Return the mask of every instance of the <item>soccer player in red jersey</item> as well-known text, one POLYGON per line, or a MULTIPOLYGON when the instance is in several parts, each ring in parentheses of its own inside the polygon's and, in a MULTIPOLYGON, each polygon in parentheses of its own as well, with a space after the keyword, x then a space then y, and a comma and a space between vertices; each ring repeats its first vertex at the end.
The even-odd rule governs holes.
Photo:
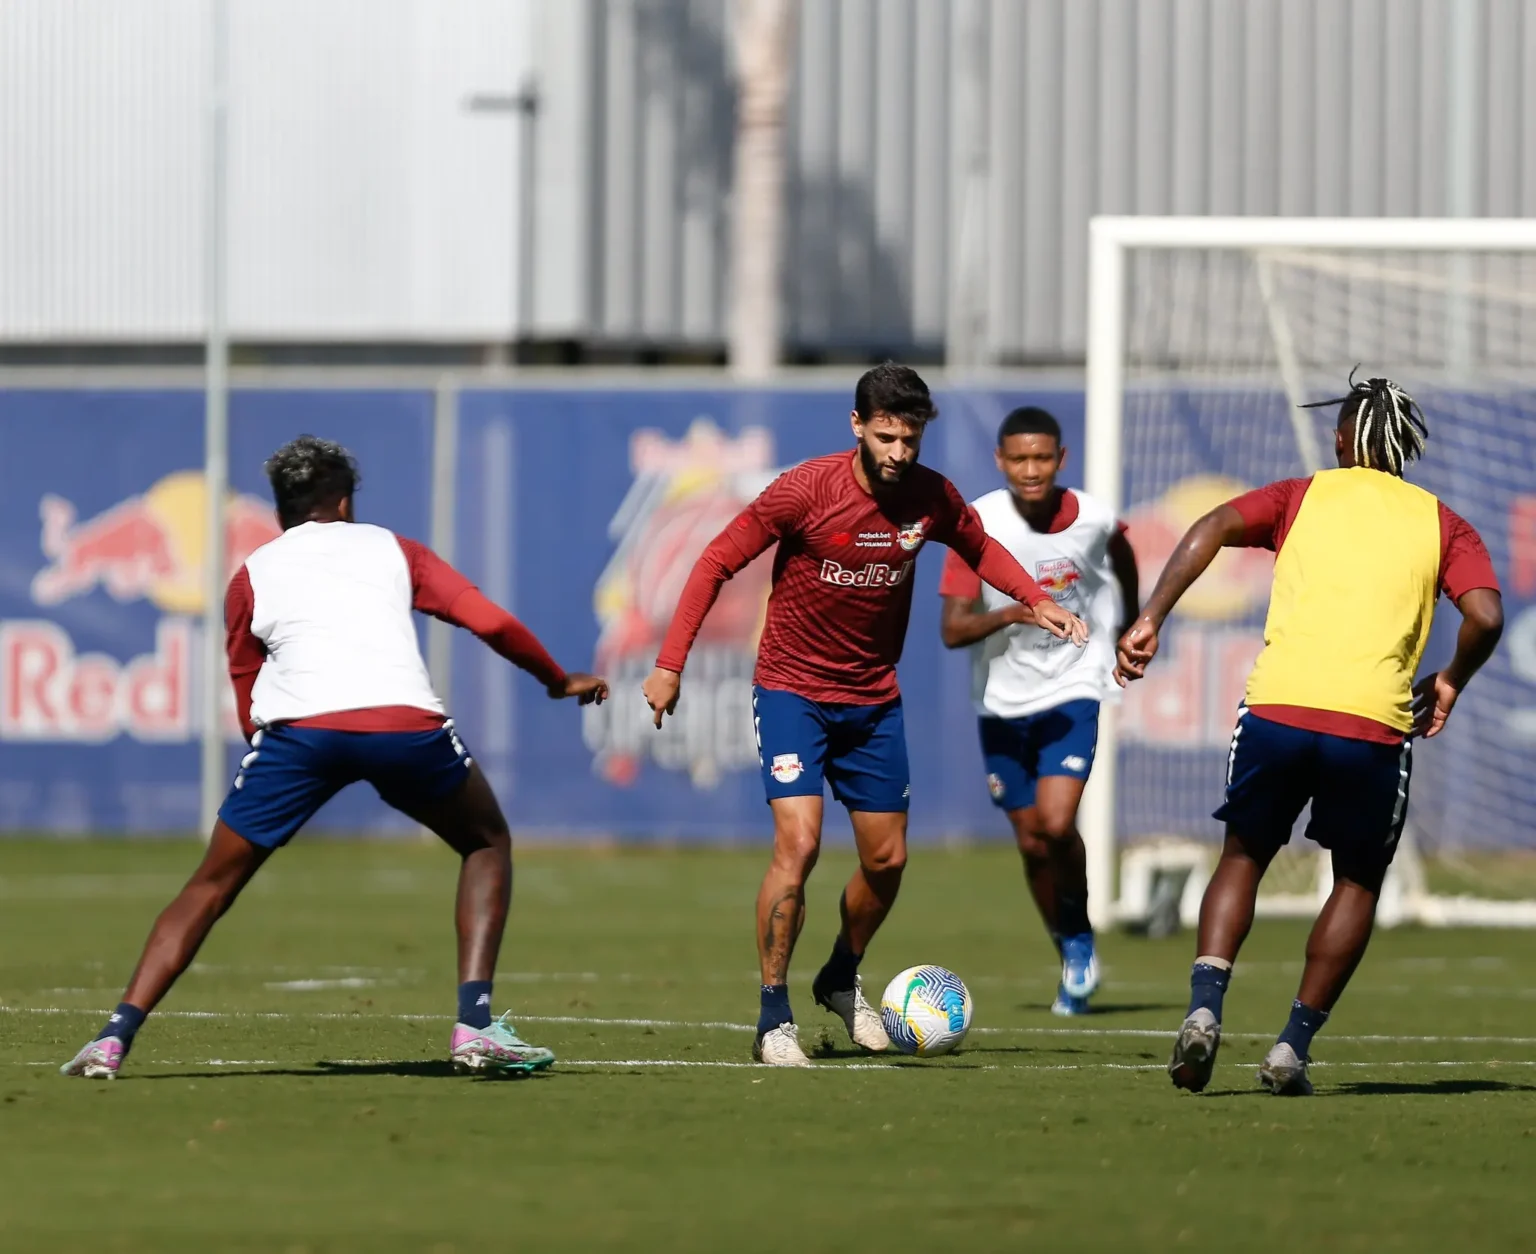
POLYGON ((658 725, 675 708, 687 653, 724 582, 776 543, 773 578, 754 682, 754 710, 763 778, 774 821, 774 851, 757 900, 757 935, 761 972, 761 1008, 753 1057, 770 1065, 809 1065, 798 1041, 786 987, 790 957, 804 920, 804 887, 820 849, 824 780, 849 811, 860 861, 841 898, 842 925, 831 954, 812 986, 816 1002, 843 1019, 855 1044, 874 1051, 890 1046, 879 1016, 862 997, 857 966, 896 897, 905 863, 909 776, 902 709, 895 670, 908 625, 915 555, 929 539, 950 546, 989 583, 1031 608, 1029 620, 1081 646, 1088 636, 1084 622, 1054 602, 985 531, 977 515, 945 477, 917 463, 923 434, 936 411, 924 381, 909 367, 887 362, 865 373, 857 384, 851 423, 857 447, 804 462, 781 475, 708 546, 693 568, 652 673, 642 688, 658 725))
POLYGON ((356 465, 344 448, 306 435, 281 448, 266 464, 283 534, 253 553, 232 579, 226 601, 227 650, 239 717, 250 746, 217 819, 204 859, 182 891, 157 919, 122 1001, 101 1032, 63 1068, 64 1075, 114 1079, 143 1022, 193 959, 211 929, 273 852, 286 843, 341 787, 365 779, 391 805, 435 832, 462 859, 456 905, 459 957, 458 1014, 449 1050, 459 1070, 528 1072, 549 1067, 555 1055, 519 1039, 505 1015, 493 1022, 490 1010, 493 975, 509 908, 512 873, 508 827, 495 797, 432 690, 411 618, 414 609, 466 628, 509 661, 537 677, 551 698, 575 697, 581 705, 605 699, 607 683, 593 676, 563 671, 528 629, 427 548, 378 526, 353 522, 356 465))

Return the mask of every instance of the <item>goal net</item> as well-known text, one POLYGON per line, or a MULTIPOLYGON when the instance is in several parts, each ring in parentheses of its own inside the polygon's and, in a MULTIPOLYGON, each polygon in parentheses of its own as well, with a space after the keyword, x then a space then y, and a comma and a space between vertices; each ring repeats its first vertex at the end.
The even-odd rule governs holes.
MULTIPOLYGON (((1469 520, 1487 544, 1505 592, 1505 642, 1463 696, 1445 733, 1416 752, 1408 829, 1382 904, 1384 922, 1536 924, 1536 447, 1536 223, 1487 221, 1121 218, 1094 220, 1089 352, 1088 487, 1117 503, 1139 558, 1145 596, 1184 531, 1203 513, 1247 488, 1334 465, 1333 408, 1306 411, 1301 404, 1343 395, 1351 369, 1392 378, 1419 400, 1430 426, 1427 454, 1407 475, 1469 520)), ((1160 660, 1128 694, 1099 758, 1113 761, 1087 814, 1095 895, 1123 918, 1145 913, 1151 874, 1175 866, 1191 870, 1183 912, 1189 917, 1221 834, 1210 813, 1221 799, 1229 740, 1247 673, 1261 643, 1274 556, 1259 550, 1226 550, 1185 597, 1165 628, 1160 660)), ((1306 815, 1265 881, 1261 912, 1310 915, 1330 888, 1327 861, 1303 836, 1306 815)), ((1460 616, 1442 600, 1423 673, 1449 660, 1460 616)))

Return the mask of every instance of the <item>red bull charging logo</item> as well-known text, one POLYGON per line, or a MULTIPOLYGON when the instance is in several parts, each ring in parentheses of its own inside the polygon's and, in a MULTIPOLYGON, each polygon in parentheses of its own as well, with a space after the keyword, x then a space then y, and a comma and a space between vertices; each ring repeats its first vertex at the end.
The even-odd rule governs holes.
MULTIPOLYGON (((156 627, 154 652, 122 661, 101 653, 77 653, 73 639, 59 623, 46 619, 0 621, 0 739, 103 742, 125 733, 144 741, 183 741, 195 734, 191 714, 191 681, 195 641, 191 616, 203 609, 202 585, 204 484, 200 471, 184 471, 165 476, 145 491, 82 521, 74 503, 49 493, 40 500, 41 550, 47 564, 31 579, 33 603, 45 609, 100 591, 121 604, 147 600, 164 614, 156 627)), ((224 556, 230 575, 254 550, 280 533, 270 506, 253 496, 231 494, 226 506, 224 556)))
POLYGON ((584 710, 584 736, 600 776, 617 785, 633 784, 648 756, 664 769, 687 771, 697 787, 712 787, 724 771, 754 768, 758 764, 751 708, 751 678, 770 580, 770 564, 757 561, 726 583, 693 648, 678 712, 657 733, 639 687, 650 671, 693 564, 706 546, 772 478, 773 446, 769 431, 748 427, 735 437, 722 432, 708 418, 699 418, 680 441, 653 430, 636 431, 630 442, 630 465, 636 479, 609 524, 615 550, 594 591, 594 607, 601 630, 593 668, 613 680, 613 697, 603 705, 584 710))
MULTIPOLYGON (((1225 549, 1182 599, 1163 636, 1162 655, 1144 679, 1126 692, 1120 730, 1126 741, 1141 741, 1163 748, 1198 748, 1226 746, 1252 665, 1263 645, 1262 631, 1252 620, 1267 603, 1273 572, 1273 554, 1264 549, 1225 549)), ((1218 475, 1197 475, 1176 482, 1160 496, 1139 505, 1126 516, 1127 536, 1137 556, 1143 596, 1151 589, 1188 528, 1205 513, 1249 489, 1246 484, 1218 475)))

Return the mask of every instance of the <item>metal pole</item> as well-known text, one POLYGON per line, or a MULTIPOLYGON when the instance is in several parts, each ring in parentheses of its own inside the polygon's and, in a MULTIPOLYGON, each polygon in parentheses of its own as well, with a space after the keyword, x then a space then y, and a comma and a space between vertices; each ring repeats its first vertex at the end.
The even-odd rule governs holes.
POLYGON ((981 366, 987 357, 987 248, 989 180, 989 53, 987 11, 983 0, 965 0, 956 7, 956 67, 951 76, 955 89, 955 122, 952 131, 961 150, 958 205, 951 237, 945 347, 946 367, 953 371, 981 366))
POLYGON ((227 783, 227 763, 223 729, 223 699, 227 689, 223 644, 223 604, 225 589, 225 500, 228 478, 228 355, 226 293, 227 110, 228 106, 228 0, 212 0, 210 10, 209 81, 205 175, 204 268, 206 333, 205 356, 205 499, 203 577, 203 621, 200 676, 201 722, 201 832, 205 840, 209 838, 227 783))
POLYGON ((740 86, 736 126, 730 282, 733 290, 728 347, 730 367, 739 379, 760 380, 770 376, 780 363, 782 332, 781 300, 785 164, 785 107, 787 102, 798 7, 797 0, 738 0, 736 44, 740 86))
MULTIPOLYGON (((1476 207, 1476 177, 1478 150, 1477 69, 1477 39, 1481 26, 1481 0, 1450 0, 1446 7, 1447 24, 1446 183, 1445 195, 1446 217, 1472 218, 1476 207)), ((1469 254, 1453 252, 1448 257, 1449 286, 1446 298, 1446 369, 1450 382, 1463 382, 1471 375, 1473 351, 1472 260, 1469 254)))

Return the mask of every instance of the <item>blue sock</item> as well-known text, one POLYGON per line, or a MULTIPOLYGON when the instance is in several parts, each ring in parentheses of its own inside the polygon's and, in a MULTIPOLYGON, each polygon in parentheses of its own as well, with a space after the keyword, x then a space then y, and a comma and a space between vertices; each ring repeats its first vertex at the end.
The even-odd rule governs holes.
POLYGON ((1279 1042, 1291 1045, 1298 1057, 1304 1059, 1308 1058, 1312 1039, 1329 1017, 1328 1012, 1313 1009, 1295 1000, 1286 1026, 1278 1038, 1279 1042))
POLYGON ((94 1039, 99 1040, 111 1037, 118 1037, 122 1042, 125 1049, 131 1047, 134 1037, 147 1018, 147 1012, 127 1003, 120 1003, 112 1014, 103 1028, 94 1039))
POLYGON ((840 935, 834 942, 833 948, 816 981, 832 991, 845 991, 853 989, 862 957, 846 946, 840 935))
POLYGON ((492 980, 465 982, 458 987, 458 1022, 477 1029, 489 1028, 492 1020, 491 1009, 492 980))
POLYGON ((1190 980, 1191 986, 1191 998, 1187 1015, 1201 1008, 1209 1010, 1219 1022, 1222 1016, 1222 1003, 1231 978, 1231 967, 1224 968, 1205 962, 1197 961, 1192 967, 1190 980))
POLYGON ((761 985, 761 1005, 757 1031, 760 1036, 786 1023, 793 1022, 793 1016, 790 1007, 787 983, 782 985, 761 985))

